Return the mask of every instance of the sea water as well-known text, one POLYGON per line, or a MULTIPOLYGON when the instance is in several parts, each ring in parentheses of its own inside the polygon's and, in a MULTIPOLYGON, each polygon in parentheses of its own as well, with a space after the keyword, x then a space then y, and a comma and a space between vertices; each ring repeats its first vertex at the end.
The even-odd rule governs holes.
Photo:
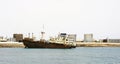
POLYGON ((20 48, 0 48, 0 64, 120 64, 120 47, 76 47, 78 48, 68 49, 36 49, 20 48))

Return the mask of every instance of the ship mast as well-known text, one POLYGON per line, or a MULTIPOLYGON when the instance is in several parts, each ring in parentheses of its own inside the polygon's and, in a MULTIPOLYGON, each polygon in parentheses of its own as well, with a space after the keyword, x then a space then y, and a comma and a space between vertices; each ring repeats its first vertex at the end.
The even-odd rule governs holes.
POLYGON ((28 33, 28 38, 30 38, 30 33, 28 33))
POLYGON ((44 23, 42 28, 44 29, 41 31, 41 40, 44 40, 44 34, 45 36, 44 27, 44 23))

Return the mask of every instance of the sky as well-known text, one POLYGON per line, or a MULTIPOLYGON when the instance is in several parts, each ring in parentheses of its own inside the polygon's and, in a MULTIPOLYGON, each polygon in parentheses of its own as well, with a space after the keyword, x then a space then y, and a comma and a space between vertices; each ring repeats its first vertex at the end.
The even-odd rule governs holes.
POLYGON ((41 30, 42 32, 43 30, 43 26, 44 24, 45 37, 48 38, 51 36, 55 36, 56 35, 60 32, 63 32, 71 34, 77 34, 77 39, 82 39, 84 38, 84 34, 91 34, 91 32, 94 36, 94 39, 102 39, 107 38, 120 39, 120 29, 119 31, 120 25, 120 0, 0 0, 0 36, 12 37, 12 34, 17 33, 23 33, 25 36, 29 33, 33 33, 39 38, 41 30))

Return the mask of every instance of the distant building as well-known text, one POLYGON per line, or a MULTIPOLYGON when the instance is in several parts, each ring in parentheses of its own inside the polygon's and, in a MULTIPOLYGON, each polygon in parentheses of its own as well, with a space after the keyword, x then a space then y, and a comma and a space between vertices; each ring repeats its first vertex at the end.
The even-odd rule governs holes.
POLYGON ((3 36, 0 36, 0 42, 7 42, 7 38, 6 40, 3 36))
POLYGON ((3 36, 0 36, 0 39, 3 39, 3 36))
POLYGON ((108 39, 108 42, 113 43, 120 43, 120 39, 108 39))
POLYGON ((7 40, 10 42, 16 42, 16 39, 14 38, 8 38, 7 40))
POLYGON ((74 41, 75 43, 76 39, 76 34, 68 34, 68 37, 69 41, 74 41))
POLYGON ((13 34, 13 38, 17 41, 15 42, 21 42, 23 39, 23 34, 13 34))
POLYGON ((120 43, 120 39, 101 39, 100 42, 104 42, 111 43, 120 43))
POLYGON ((84 42, 93 42, 94 41, 93 36, 93 34, 84 34, 84 42))

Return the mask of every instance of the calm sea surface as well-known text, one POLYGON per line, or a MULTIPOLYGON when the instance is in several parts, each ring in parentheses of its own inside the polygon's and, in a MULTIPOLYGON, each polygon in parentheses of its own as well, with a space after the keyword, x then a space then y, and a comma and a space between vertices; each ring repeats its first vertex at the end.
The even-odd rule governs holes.
POLYGON ((120 47, 77 47, 79 48, 71 49, 33 49, 17 48, 0 48, 0 64, 120 64, 120 47))

